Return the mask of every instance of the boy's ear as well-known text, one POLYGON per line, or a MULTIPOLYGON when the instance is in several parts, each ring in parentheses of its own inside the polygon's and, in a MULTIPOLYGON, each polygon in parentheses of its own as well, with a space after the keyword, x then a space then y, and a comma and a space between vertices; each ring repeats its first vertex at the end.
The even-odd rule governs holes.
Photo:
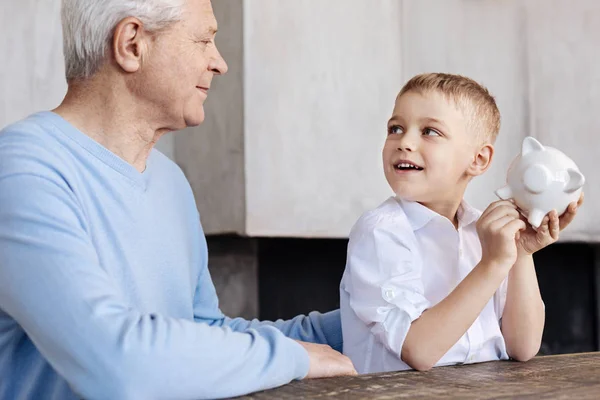
POLYGON ((488 169, 491 164, 493 158, 494 152, 494 148, 492 144, 486 143, 480 147, 478 151, 475 155, 472 162, 467 170, 468 174, 474 177, 482 174, 488 169))

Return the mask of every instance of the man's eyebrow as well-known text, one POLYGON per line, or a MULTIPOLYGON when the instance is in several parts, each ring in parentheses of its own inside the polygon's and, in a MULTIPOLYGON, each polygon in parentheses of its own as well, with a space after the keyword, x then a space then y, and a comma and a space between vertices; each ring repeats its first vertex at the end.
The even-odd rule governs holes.
POLYGON ((208 33, 212 35, 215 35, 217 33, 218 29, 218 28, 214 26, 210 26, 208 29, 208 33))

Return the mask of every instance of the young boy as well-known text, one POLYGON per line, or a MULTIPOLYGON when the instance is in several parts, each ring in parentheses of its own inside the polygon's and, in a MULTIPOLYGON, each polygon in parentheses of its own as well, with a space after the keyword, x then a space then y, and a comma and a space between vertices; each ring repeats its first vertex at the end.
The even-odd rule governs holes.
POLYGON ((388 127, 388 134, 383 151, 384 172, 387 180, 396 195, 360 218, 350 233, 346 269, 340 287, 344 353, 350 357, 359 373, 365 373, 408 369, 427 370, 435 366, 479 362, 512 358, 523 362, 532 358, 539 350, 544 324, 544 306, 539 292, 532 254, 557 240, 560 231, 572 221, 583 199, 571 205, 560 219, 554 211, 548 214, 537 232, 527 225, 511 201, 493 202, 482 214, 462 200, 470 179, 485 173, 494 155, 494 143, 500 127, 500 115, 494 99, 485 88, 467 77, 445 74, 424 74, 412 78, 399 93, 388 127))

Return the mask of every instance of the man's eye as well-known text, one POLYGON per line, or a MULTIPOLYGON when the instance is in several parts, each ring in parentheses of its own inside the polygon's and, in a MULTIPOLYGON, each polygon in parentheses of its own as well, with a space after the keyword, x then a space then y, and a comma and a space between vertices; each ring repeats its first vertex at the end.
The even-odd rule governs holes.
POLYGON ((441 135, 437 130, 430 128, 426 128, 423 130, 423 134, 426 136, 441 136, 441 135))
POLYGON ((403 131, 402 127, 396 125, 388 128, 388 133, 389 135, 396 134, 402 134, 403 132, 403 131))

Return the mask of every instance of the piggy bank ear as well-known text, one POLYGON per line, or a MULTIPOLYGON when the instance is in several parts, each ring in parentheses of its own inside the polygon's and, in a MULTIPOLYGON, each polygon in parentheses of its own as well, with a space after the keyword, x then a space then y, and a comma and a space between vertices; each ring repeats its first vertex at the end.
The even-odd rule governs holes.
POLYGON ((585 179, 582 173, 574 169, 569 168, 567 171, 568 175, 568 181, 565 186, 564 191, 570 193, 580 189, 585 183, 585 179))
POLYGON ((505 200, 511 199, 513 196, 512 190, 509 186, 505 186, 495 191, 495 193, 500 199, 505 200))
POLYGON ((534 138, 529 136, 524 139, 524 140, 522 144, 522 155, 525 155, 532 152, 539 151, 543 151, 544 149, 543 145, 534 138))

